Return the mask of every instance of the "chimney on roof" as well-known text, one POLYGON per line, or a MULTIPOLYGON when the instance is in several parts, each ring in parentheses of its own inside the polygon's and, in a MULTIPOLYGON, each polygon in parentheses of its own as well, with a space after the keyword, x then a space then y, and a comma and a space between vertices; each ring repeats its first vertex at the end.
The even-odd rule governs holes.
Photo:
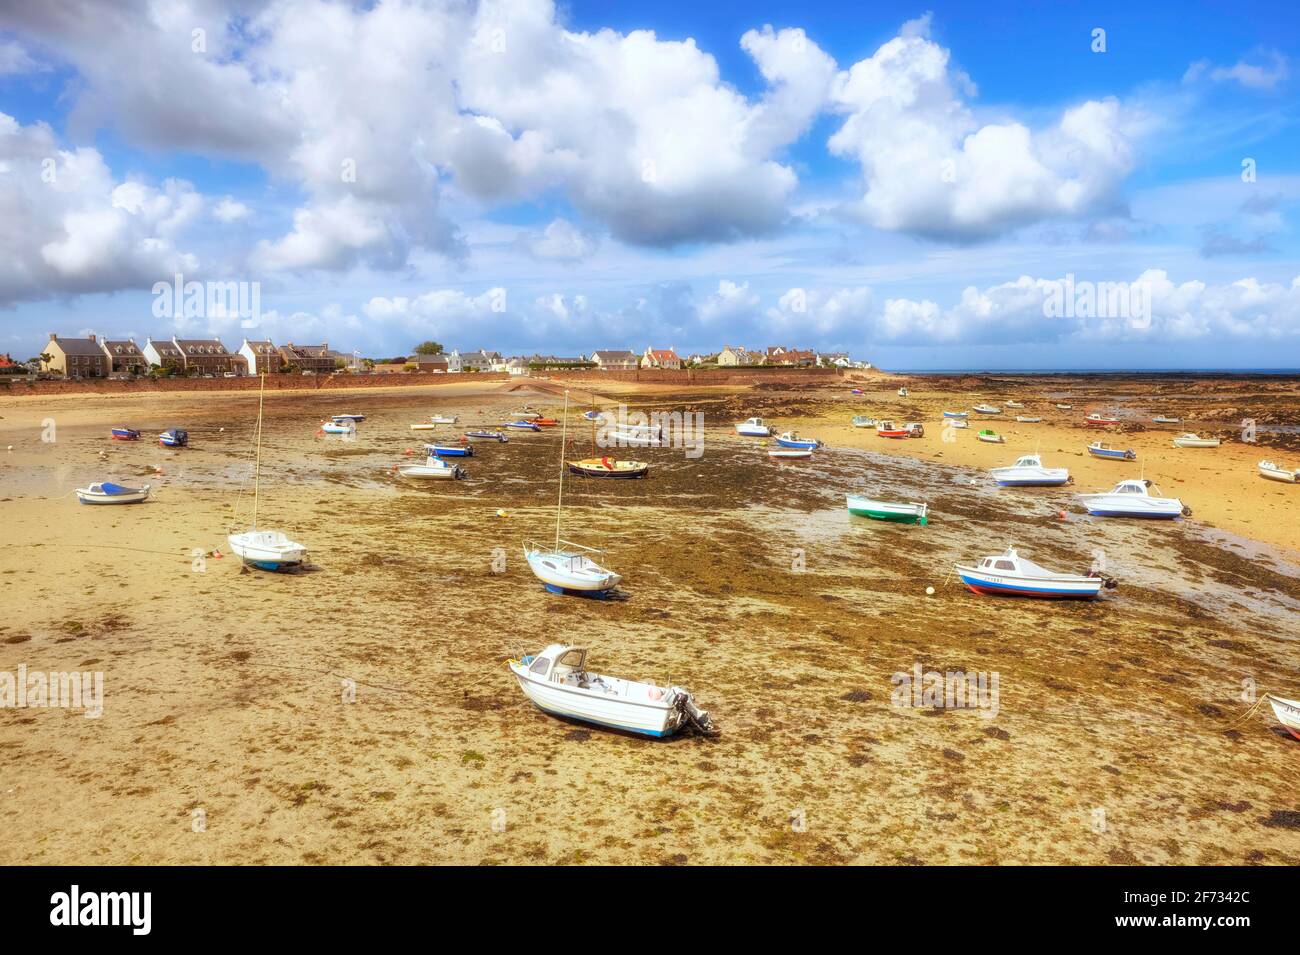
POLYGON ((56 333, 51 332, 48 340, 57 342, 58 338, 56 333))
POLYGON ((93 342, 92 343, 96 341, 96 336, 94 333, 90 333, 88 336, 89 341, 93 342))

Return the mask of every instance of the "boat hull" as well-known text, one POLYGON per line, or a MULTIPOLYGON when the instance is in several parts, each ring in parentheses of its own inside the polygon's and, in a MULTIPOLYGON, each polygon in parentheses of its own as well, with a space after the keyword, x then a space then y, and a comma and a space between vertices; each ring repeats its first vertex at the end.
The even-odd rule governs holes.
POLYGON ((1042 469, 1036 472, 1025 469, 1009 469, 993 469, 991 473, 998 486, 1007 487, 1060 486, 1069 483, 1068 469, 1042 469))
POLYGON ((111 434, 112 440, 133 441, 140 439, 140 433, 138 430, 122 428, 113 428, 111 434))
POLYGON ((90 505, 120 505, 142 503, 150 496, 150 486, 136 489, 132 489, 124 493, 111 494, 100 491, 94 491, 89 488, 78 488, 75 492, 79 503, 90 505))
POLYGON ((736 432, 738 436, 747 437, 770 437, 770 429, 765 427, 737 425, 736 432))
POLYGON ((671 736, 682 727, 681 715, 674 705, 647 701, 643 703, 599 695, 554 683, 531 679, 523 667, 512 662, 510 667, 526 697, 543 712, 558 717, 578 720, 586 723, 658 738, 671 736))
POLYGON ((569 472, 585 477, 612 479, 639 479, 648 476, 649 464, 639 464, 635 467, 619 468, 616 461, 613 468, 607 467, 600 462, 569 461, 568 466, 569 472))
POLYGON ((910 437, 911 432, 906 430, 883 430, 877 429, 877 433, 878 437, 896 439, 904 439, 910 437))
POLYGON ((443 446, 431 445, 430 448, 433 453, 440 457, 462 457, 473 456, 474 452, 472 447, 468 445, 456 446, 443 446))
POLYGON ((810 459, 813 455, 812 449, 773 449, 768 451, 768 456, 773 459, 780 460, 797 460, 810 459))
POLYGON ((897 504, 850 496, 847 500, 847 508, 850 514, 875 520, 896 523, 926 525, 928 519, 924 505, 910 504, 897 504))
POLYGON ((777 444, 784 448, 804 450, 815 450, 821 446, 821 442, 814 440, 796 440, 786 439, 778 437, 776 440, 777 444))
POLYGON ((1115 460, 1136 460, 1136 454, 1130 450, 1110 449, 1099 449, 1089 446, 1087 449, 1091 456, 1104 459, 1115 460))
POLYGON ((957 570, 962 582, 972 591, 983 596, 1015 596, 1042 599, 1093 599, 1098 596, 1104 582, 1099 578, 1029 578, 1007 575, 993 575, 976 569, 958 566, 957 570))
POLYGON ((1259 472, 1261 476, 1267 479, 1280 482, 1294 484, 1300 481, 1300 470, 1294 471, 1290 471, 1278 468, 1267 468, 1260 467, 1259 472))
POLYGON ((1300 702, 1285 699, 1268 694, 1267 698, 1276 717, 1283 726, 1293 736, 1300 740, 1300 702))

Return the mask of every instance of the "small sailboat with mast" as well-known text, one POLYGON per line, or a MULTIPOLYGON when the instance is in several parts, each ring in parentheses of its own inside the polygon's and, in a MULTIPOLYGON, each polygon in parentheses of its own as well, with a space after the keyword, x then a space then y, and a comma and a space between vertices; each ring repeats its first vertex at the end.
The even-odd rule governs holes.
POLYGON ((255 432, 254 490, 252 519, 250 529, 244 532, 229 534, 228 540, 231 550, 247 564, 267 571, 283 571, 301 566, 306 557, 306 547, 291 540, 281 531, 257 527, 257 521, 260 493, 260 467, 263 421, 265 373, 260 378, 258 417, 255 432))
POLYGON ((603 552, 561 539, 563 488, 566 467, 565 454, 567 440, 568 394, 566 390, 560 451, 560 473, 554 545, 550 546, 533 541, 524 541, 523 548, 524 556, 532 571, 543 583, 548 592, 560 594, 570 593, 590 597, 607 597, 621 581, 621 576, 605 567, 603 552))

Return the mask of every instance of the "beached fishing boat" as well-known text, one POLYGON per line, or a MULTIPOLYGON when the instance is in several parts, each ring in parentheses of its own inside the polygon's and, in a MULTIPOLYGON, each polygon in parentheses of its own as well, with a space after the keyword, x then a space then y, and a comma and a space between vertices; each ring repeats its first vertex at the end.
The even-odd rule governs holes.
POLYGON ((1115 579, 1094 575, 1064 574, 1050 571, 1018 555, 1014 547, 1008 547, 1003 554, 983 557, 976 565, 955 564, 955 569, 964 584, 972 591, 980 595, 1017 596, 1051 599, 1091 599, 1098 596, 1103 586, 1109 589, 1115 586, 1115 579))
POLYGON ((990 429, 981 429, 977 435, 977 439, 983 442, 990 443, 1005 443, 1003 437, 996 432, 990 429))
POLYGON ((97 505, 110 505, 140 503, 148 498, 151 486, 147 484, 136 489, 108 482, 93 483, 84 488, 74 489, 79 503, 97 505))
POLYGON ((463 479, 466 475, 464 469, 433 454, 429 454, 423 463, 405 465, 397 467, 397 471, 402 477, 417 479, 463 479))
POLYGON ((649 464, 644 462, 616 460, 606 457, 568 461, 569 472, 586 477, 621 479, 634 479, 647 477, 649 464))
POLYGON ((331 420, 338 422, 343 421, 351 421, 357 423, 367 420, 365 414, 340 414, 331 416, 331 420))
POLYGON ((860 396, 860 395, 864 394, 863 390, 859 388, 851 389, 851 394, 860 396))
POLYGON ((900 523, 926 525, 928 521, 927 504, 916 502, 903 503, 897 502, 889 502, 858 495, 846 495, 847 510, 853 515, 866 517, 877 520, 900 523))
POLYGON ((820 449, 823 445, 820 440, 802 438, 793 431, 787 431, 776 438, 777 444, 783 448, 813 450, 820 449))
POLYGON ((909 437, 911 433, 904 427, 898 427, 892 420, 882 419, 876 423, 876 432, 879 437, 901 439, 909 437))
POLYGON ((969 414, 968 412, 960 411, 943 411, 943 417, 954 419, 964 419, 968 418, 969 414))
POLYGON ((771 448, 767 453, 770 458, 781 460, 789 460, 808 459, 813 457, 813 450, 805 448, 801 449, 795 448, 771 448))
POLYGON ((1220 444, 1220 439, 1216 438, 1203 438, 1193 433, 1184 433, 1178 437, 1174 438, 1172 442, 1173 446, 1181 448, 1207 448, 1218 447, 1220 444))
POLYGON ((1040 455, 1030 454, 1021 457, 1011 466, 990 469, 990 473, 998 485, 1008 487, 1059 486, 1070 482, 1068 468, 1047 468, 1043 466, 1040 455))
POLYGON ((1152 481, 1131 479, 1119 482, 1110 492, 1076 495, 1087 509, 1089 514, 1095 516, 1171 519, 1183 515, 1191 515, 1191 510, 1178 499, 1157 497, 1151 494, 1152 481))
POLYGON ((765 425, 764 420, 760 417, 752 417, 743 422, 735 424, 736 435, 750 437, 771 437, 771 428, 765 425))
POLYGON ((909 422, 902 425, 903 429, 908 432, 909 437, 916 438, 924 437, 924 425, 918 422, 909 422))
POLYGON ((1024 404, 1014 400, 1009 400, 1004 402, 1004 407, 1012 409, 1020 409, 1024 408, 1024 404))
POLYGON ((1258 468, 1260 475, 1268 479, 1289 483, 1300 483, 1300 468, 1289 470, 1282 467, 1269 460, 1259 461, 1258 468))
POLYGON ((320 430, 328 434, 354 434, 356 431, 356 426, 351 420, 344 421, 331 421, 323 422, 320 426, 320 430))
POLYGON ((510 413, 510 417, 517 419, 533 419, 542 417, 541 412, 534 410, 530 406, 526 405, 521 409, 510 413))
POLYGON ((1101 414, 1101 413, 1094 412, 1088 414, 1084 419, 1085 423, 1090 425, 1105 426, 1111 426, 1120 424, 1119 419, 1101 414))
POLYGON ((663 686, 586 672, 587 649, 553 643, 537 654, 509 661, 508 666, 528 699, 542 711, 555 716, 653 737, 668 737, 689 725, 708 736, 717 732, 708 713, 697 706, 689 692, 678 686, 663 686))
POLYGON ((1269 702, 1276 718, 1291 735, 1300 740, 1300 701, 1285 699, 1269 693, 1264 696, 1269 702))
POLYGON ((506 423, 504 427, 517 430, 524 430, 537 432, 542 429, 531 421, 521 419, 506 423))
POLYGON ((557 497, 556 531, 553 545, 545 546, 533 541, 525 541, 523 545, 524 557, 535 576, 542 581, 547 591, 560 594, 569 593, 588 596, 607 596, 621 581, 621 576, 606 568, 603 551, 562 540, 561 535, 563 490, 566 467, 564 452, 567 440, 568 394, 566 390, 560 449, 560 470, 557 497))
POLYGON ((1063 404, 1059 403, 1054 406, 1060 410, 1072 410, 1074 406, 1071 404, 1063 404))
POLYGON ((1116 460, 1136 460, 1136 452, 1131 449, 1124 449, 1114 448, 1107 444, 1096 440, 1087 446, 1088 453, 1094 457, 1116 460))
POLYGON ((111 436, 112 440, 134 441, 140 439, 141 433, 139 430, 122 427, 115 427, 111 429, 111 436))
POLYGON ((245 564, 273 572, 292 569, 301 566, 308 554, 305 546, 294 541, 281 531, 270 529, 259 529, 257 523, 260 495, 260 465, 263 422, 265 373, 259 376, 259 405, 255 433, 254 493, 251 525, 248 531, 229 534, 227 539, 231 549, 245 564))
POLYGON ((909 396, 909 390, 905 387, 900 387, 897 392, 898 396, 903 397, 909 396))
POLYGON ((474 455, 474 450, 472 445, 465 443, 464 444, 452 445, 428 444, 424 445, 427 454, 431 456, 444 457, 462 457, 474 455))
POLYGON ((188 447, 188 432, 182 429, 177 429, 173 428, 161 433, 159 437, 159 444, 166 447, 188 447))
POLYGON ((429 417, 429 422, 433 424, 456 424, 459 420, 458 416, 452 416, 440 414, 434 414, 429 417))
POLYGON ((999 415, 1003 413, 1002 409, 997 407, 985 404, 974 405, 972 410, 980 414, 993 415, 999 415))
POLYGON ((964 419, 944 419, 943 424, 945 428, 962 429, 967 429, 969 426, 968 420, 964 419))
POLYGON ((1161 415, 1157 415, 1152 419, 1153 423, 1166 424, 1174 424, 1181 423, 1181 418, 1161 415))
POLYGON ((494 440, 503 443, 508 442, 509 438, 504 432, 496 430, 474 430, 465 432, 464 436, 469 439, 482 440, 494 440))
POLYGON ((858 415, 860 416, 854 416, 851 420, 852 425, 857 428, 874 428, 876 425, 876 419, 872 417, 858 415))
POLYGON ((438 426, 434 424, 420 422, 422 423, 414 423, 409 426, 410 430, 415 431, 435 430, 438 426))
POLYGON ((1019 415, 1014 419, 1020 423, 1037 423, 1043 420, 1040 416, 1031 416, 1019 415))

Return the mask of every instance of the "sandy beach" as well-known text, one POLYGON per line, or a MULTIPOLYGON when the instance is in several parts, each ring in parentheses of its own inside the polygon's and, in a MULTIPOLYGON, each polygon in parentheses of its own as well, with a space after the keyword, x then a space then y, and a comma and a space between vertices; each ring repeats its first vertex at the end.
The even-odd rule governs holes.
MULTIPOLYGON (((702 457, 667 448, 619 452, 652 464, 647 481, 566 481, 565 537, 605 548, 627 596, 602 603, 546 594, 519 554, 523 540, 553 534, 561 436, 553 430, 476 448, 467 480, 416 486, 393 473, 423 441, 502 421, 525 401, 559 417, 558 382, 532 381, 267 395, 260 518, 309 546, 310 567, 292 575, 241 571, 224 538, 246 522, 256 393, 0 398, 0 512, 5 520, 0 671, 102 671, 103 716, 52 708, 0 708, 0 746, 5 756, 0 863, 461 864, 960 863, 1300 864, 1300 806, 1293 787, 1300 747, 1264 710, 1242 719, 1263 692, 1300 697, 1300 488, 1261 480, 1254 467, 1261 457, 1300 467, 1300 384, 1293 379, 908 377, 873 374, 831 382, 740 388, 573 384, 572 421, 586 407, 702 412, 707 429, 702 457), (720 723, 721 736, 648 740, 560 721, 529 705, 504 664, 552 641, 588 646, 593 670, 687 686, 720 723), (953 580, 951 566, 1013 544, 1045 566, 1084 573, 1099 549, 1119 586, 1094 602, 1045 603, 978 597, 953 580), (1189 520, 1133 523, 1087 517, 1072 496, 1143 475, 1193 508, 1189 520), (997 711, 894 705, 895 676, 920 670, 997 675, 997 711), (751 414, 824 440, 813 461, 775 463, 731 427, 751 414), (1072 488, 997 489, 984 472, 1033 451, 1073 474, 1072 488), (931 505, 927 527, 881 524, 847 515, 843 495, 861 490, 931 505), (97 480, 152 484, 151 501, 130 507, 79 507, 72 488, 97 480), (941 412, 1010 400, 1024 403, 945 440, 941 412), (926 437, 892 442, 850 425, 853 414, 924 422, 926 437), (367 414, 355 436, 319 436, 318 422, 342 411, 367 414), (1137 462, 1094 461, 1083 448, 1097 438, 1136 450, 1137 462), (1218 449, 1174 449, 1170 439, 1185 430, 1223 438, 1218 449), (189 428, 191 448, 166 450, 151 440, 165 427, 189 428), (460 416, 458 425, 411 433, 408 425, 437 411, 460 416), (1116 412, 1125 424, 1103 432, 1082 425, 1088 411, 1116 412), (114 424, 143 429, 140 443, 110 442, 114 424), (1003 446, 974 440, 981 426, 1004 434, 1003 446), (1256 420, 1256 442, 1241 441, 1242 420, 1256 420), (1184 418, 1178 426, 1151 425, 1159 412, 1184 418)), ((571 431, 571 457, 587 456, 591 437, 582 425, 571 431)))

